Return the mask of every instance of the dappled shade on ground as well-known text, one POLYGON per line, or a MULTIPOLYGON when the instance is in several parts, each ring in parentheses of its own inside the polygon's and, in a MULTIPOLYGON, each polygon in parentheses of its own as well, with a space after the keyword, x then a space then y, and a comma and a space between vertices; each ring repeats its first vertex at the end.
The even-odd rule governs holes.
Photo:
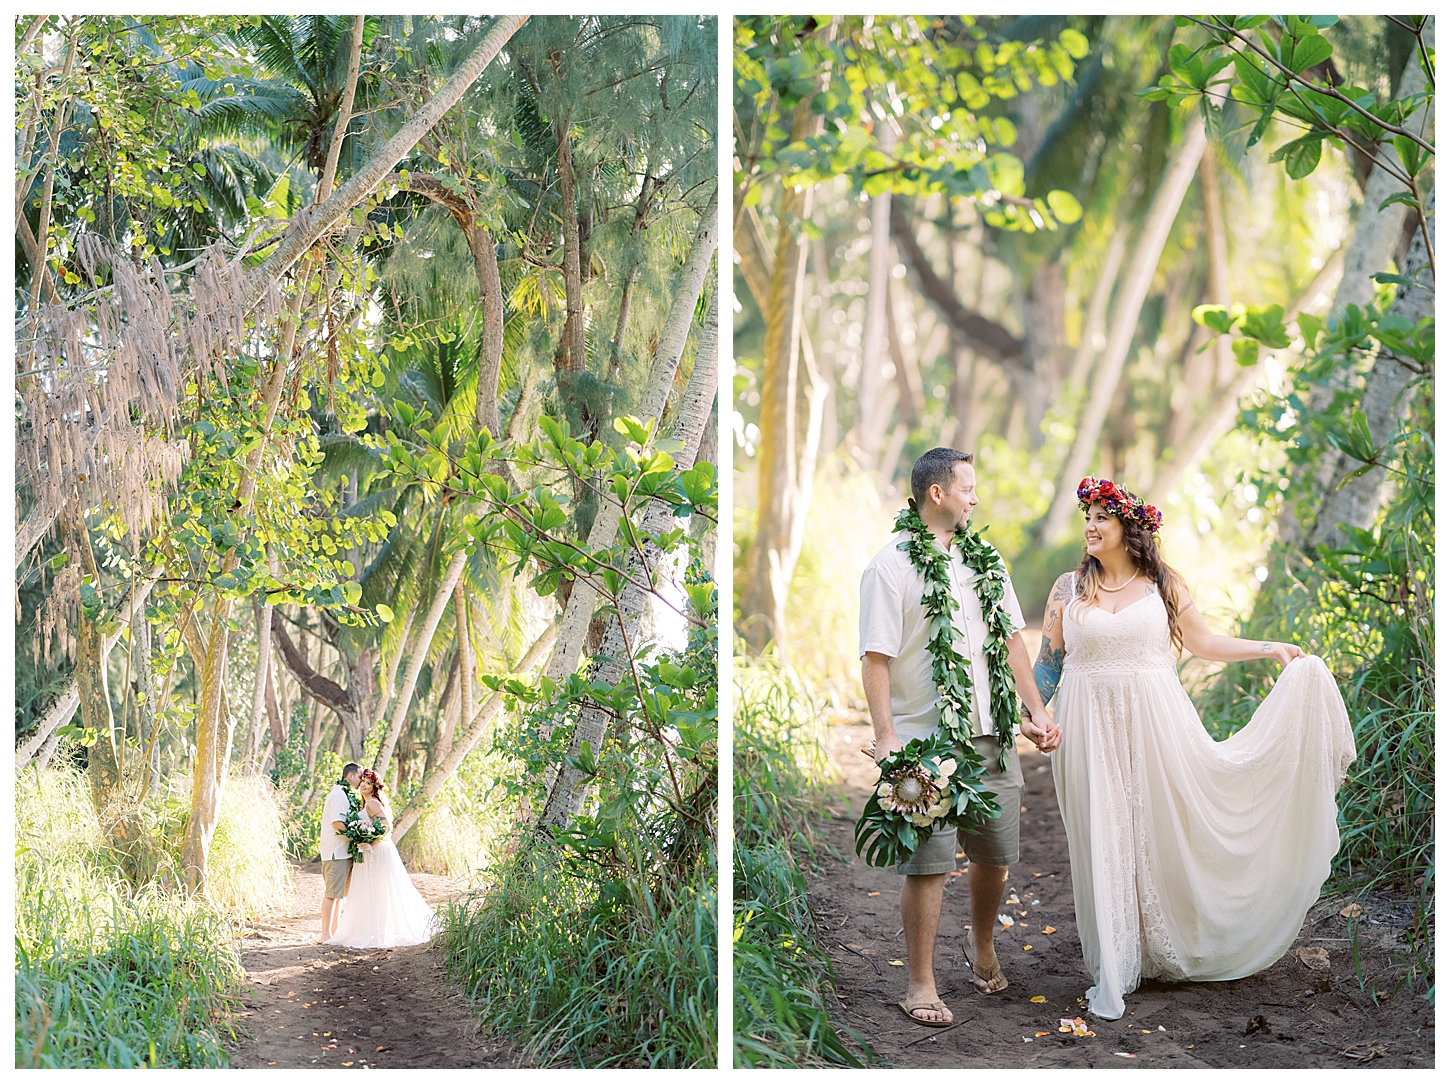
MULTIPOLYGON (((1310 911, 1304 928, 1287 955, 1261 974, 1230 982, 1172 983, 1149 980, 1127 999, 1128 1014, 1112 1023, 1088 1015, 1081 995, 1089 984, 1076 933, 1067 846, 1047 758, 1033 751, 1022 753, 1025 787, 1021 858, 1011 869, 1002 913, 1015 923, 997 934, 998 954, 1010 984, 1003 993, 986 998, 974 990, 959 947, 970 909, 965 876, 948 876, 936 950, 937 989, 961 1026, 934 1030, 907 1023, 896 1006, 906 985, 905 946, 900 931, 898 874, 869 867, 853 853, 852 829, 876 773, 858 750, 870 743, 870 725, 858 722, 831 728, 830 753, 845 779, 826 810, 825 841, 849 863, 839 861, 822 848, 822 873, 809 892, 821 939, 835 969, 837 1004, 832 1021, 868 1039, 879 1062, 902 1067, 1276 1067, 1430 1067, 1434 1065, 1434 1008, 1423 997, 1404 993, 1375 1000, 1357 979, 1352 944, 1340 913, 1351 897, 1328 894, 1310 911), (1092 1035, 1059 1033, 1060 1020, 1082 1018, 1092 1035), (1329 970, 1314 970, 1299 955, 1301 948, 1312 961, 1320 948, 1327 953, 1329 970)), ((1367 979, 1386 969, 1412 908, 1404 897, 1377 893, 1362 901, 1359 970, 1367 979)))
MULTIPOLYGON (((322 886, 319 863, 297 861, 293 868, 293 896, 286 913, 246 928, 239 948, 249 989, 231 1062, 233 1068, 488 1068, 516 1066, 518 1057, 507 1047, 480 1036, 480 1021, 454 982, 446 978, 440 957, 423 945, 391 950, 364 950, 318 945, 322 886)), ((413 883, 435 909, 465 887, 460 880, 415 873, 413 883)))

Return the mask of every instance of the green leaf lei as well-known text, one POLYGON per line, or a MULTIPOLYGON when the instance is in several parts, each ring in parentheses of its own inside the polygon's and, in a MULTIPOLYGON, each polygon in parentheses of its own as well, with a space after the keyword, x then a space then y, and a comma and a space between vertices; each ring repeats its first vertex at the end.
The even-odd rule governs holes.
MULTIPOLYGON (((920 516, 914 500, 909 500, 907 509, 898 514, 894 527, 909 536, 898 544, 925 581, 922 603, 929 622, 927 650, 931 657, 933 680, 941 696, 941 730, 958 746, 968 763, 982 763, 972 741, 971 714, 974 693, 970 662, 955 649, 952 616, 959 605, 952 592, 947 566, 950 556, 937 545, 934 536, 920 516)), ((956 531, 952 544, 961 552, 963 563, 975 573, 975 587, 987 629, 983 650, 989 673, 989 712, 999 747, 998 768, 1006 771, 1019 709, 1015 682, 1008 659, 1008 641, 1015 630, 1002 602, 1009 576, 1000 554, 969 527, 956 531)))

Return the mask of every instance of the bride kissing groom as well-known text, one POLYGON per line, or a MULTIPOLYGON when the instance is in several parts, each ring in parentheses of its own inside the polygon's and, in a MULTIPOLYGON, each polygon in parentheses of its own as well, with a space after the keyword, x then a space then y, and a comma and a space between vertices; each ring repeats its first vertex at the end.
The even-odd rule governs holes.
POLYGON ((343 770, 342 778, 325 797, 320 830, 320 852, 324 885, 320 943, 358 948, 392 948, 425 943, 434 933, 434 913, 415 888, 392 839, 393 813, 387 802, 384 785, 376 773, 351 762, 343 770), (350 819, 365 836, 377 838, 370 842, 354 843, 348 836, 350 819))
POLYGON ((1269 967, 1289 949, 1328 872, 1339 842, 1335 793, 1356 753, 1347 712, 1327 666, 1295 645, 1214 635, 1195 607, 1182 578, 1159 554, 1161 513, 1109 480, 1084 479, 1077 494, 1086 519, 1081 567, 1057 579, 1045 614, 1042 648, 1031 676, 1026 676, 1021 613, 999 555, 967 526, 977 502, 972 456, 939 447, 922 455, 912 471, 913 508, 898 519, 899 534, 866 566, 861 588, 861 658, 878 759, 938 727, 939 675, 972 690, 972 739, 990 766, 983 785, 997 793, 1002 814, 973 835, 936 831, 903 866, 902 921, 910 965, 903 1011, 922 1026, 948 1027, 953 1014, 937 997, 932 958, 946 873, 954 870, 956 844, 967 852, 972 924, 964 948, 977 990, 990 995, 1008 986, 990 941, 1009 863, 1016 861, 1021 777, 999 702, 1022 696, 1022 734, 1052 757, 1053 775, 1069 845, 1075 911, 1085 966, 1095 983, 1086 993, 1090 1011, 1106 1020, 1124 1015, 1124 998, 1145 978, 1204 981, 1240 978, 1269 967), (1176 673, 1177 654, 1184 649, 1207 661, 1230 662, 1274 657, 1285 669, 1251 720, 1222 744, 1209 737, 1176 673), (964 648, 934 659, 926 648, 925 572, 908 554, 932 543, 948 553, 954 637, 964 648), (984 720, 983 703, 991 703, 997 731, 984 720), (1055 719, 1043 706, 1057 696, 1055 719))

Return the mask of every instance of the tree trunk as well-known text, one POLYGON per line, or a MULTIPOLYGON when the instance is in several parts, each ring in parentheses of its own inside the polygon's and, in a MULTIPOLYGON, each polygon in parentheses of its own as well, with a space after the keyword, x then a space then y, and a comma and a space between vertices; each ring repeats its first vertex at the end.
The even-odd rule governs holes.
MULTIPOLYGON (((692 248, 676 280, 671 306, 660 334, 659 343, 640 404, 641 418, 646 423, 660 419, 682 357, 694 311, 703 288, 718 237, 717 200, 713 197, 700 221, 692 248)), ((544 674, 552 680, 561 681, 576 670, 597 601, 597 593, 592 585, 576 579, 566 605, 557 641, 544 674)), ((620 509, 612 501, 601 501, 585 547, 592 552, 613 545, 620 509)))
MULTIPOLYGON (((396 818, 392 833, 395 842, 401 840, 461 765, 466 757, 488 733, 490 723, 502 706, 503 693, 493 692, 468 721, 466 729, 457 737, 445 758, 425 774, 422 788, 396 818)), ((557 636, 557 625, 551 625, 541 634, 512 671, 520 677, 527 679, 529 673, 544 657, 557 636)))
MULTIPOLYGON (((132 803, 126 800, 108 688, 104 638, 96 622, 85 615, 83 606, 77 616, 75 667, 79 705, 83 726, 95 731, 96 738, 89 751, 88 777, 93 804, 103 829, 113 844, 124 845, 139 836, 139 826, 135 820, 132 803)), ((100 576, 91 548, 87 526, 78 500, 72 500, 63 513, 68 550, 81 571, 99 590, 100 576)))
MULTIPOLYGON (((25 767, 40 751, 56 731, 70 722, 80 702, 78 686, 78 670, 73 670, 50 707, 34 731, 16 749, 16 770, 25 767)), ((105 637, 101 653, 102 665, 121 638, 124 629, 142 609, 156 581, 148 580, 139 585, 130 597, 125 611, 118 618, 119 624, 115 631, 105 637)))
MULTIPOLYGON (((1169 441, 1175 456, 1159 466, 1153 479, 1143 484, 1141 496, 1161 505, 1184 476, 1194 469, 1222 435, 1232 427, 1238 412, 1239 400, 1251 390, 1263 372, 1264 362, 1262 358, 1257 365, 1240 369, 1235 379, 1217 399, 1196 426, 1182 438, 1169 441)), ((1289 307, 1284 316, 1285 325, 1289 324, 1320 295, 1333 288, 1337 276, 1342 273, 1344 251, 1342 245, 1329 258, 1310 284, 1289 307)))
POLYGON ((1067 385, 1075 388, 1085 385, 1094 359, 1106 344, 1106 318, 1108 306, 1125 256, 1127 239, 1131 231, 1131 225, 1125 221, 1118 225, 1109 244, 1088 308, 1079 345, 1067 377, 1067 385))
MULTIPOLYGON (((856 432, 856 454, 862 469, 870 474, 876 472, 880 464, 881 447, 890 418, 883 396, 885 384, 884 370, 888 351, 889 276, 892 262, 890 231, 892 196, 889 190, 870 198, 871 246, 868 267, 867 303, 862 339, 856 432)), ((887 121, 880 125, 879 149, 889 157, 894 150, 895 132, 891 123, 887 121)))
POLYGON ((292 641, 281 613, 273 609, 269 630, 283 661, 306 697, 332 711, 348 738, 351 755, 356 758, 361 757, 369 722, 364 685, 371 683, 355 680, 361 670, 370 673, 374 661, 371 649, 362 653, 360 666, 349 667, 349 685, 345 688, 319 672, 308 663, 305 651, 299 651, 292 641))
POLYGON ((1092 393, 1079 424, 1075 440, 1064 465, 1049 511, 1036 535, 1039 541, 1050 545, 1058 541, 1076 504, 1076 484, 1089 468, 1136 330, 1138 320, 1166 240, 1207 143, 1202 119, 1195 115, 1188 125, 1163 174, 1146 217, 1122 285, 1107 342, 1094 379, 1092 393))
MULTIPOLYGON (((258 656, 255 673, 253 698, 249 719, 247 747, 247 760, 252 761, 259 742, 263 718, 266 706, 266 692, 270 678, 271 640, 273 605, 267 601, 265 592, 262 602, 254 601, 254 611, 258 656)), ((276 569, 274 564, 272 571, 275 576, 276 569)))
MULTIPOLYGON (((718 296, 711 305, 697 358, 672 435, 683 444, 677 463, 693 465, 717 390, 718 376, 718 296)), ((633 583, 627 583, 618 600, 617 612, 610 616, 601 648, 590 667, 589 680, 614 685, 622 678, 638 645, 637 634, 642 616, 653 596, 633 583)), ((539 825, 541 831, 564 824, 581 810, 588 789, 584 775, 568 761, 557 770, 539 825)), ((611 713, 596 705, 584 706, 569 745, 569 757, 577 760, 586 742, 598 754, 607 734, 611 713)), ((670 529, 675 522, 672 507, 660 500, 652 500, 644 513, 642 533, 657 534, 670 529)), ((669 556, 646 542, 643 559, 636 553, 629 562, 632 578, 646 581, 669 556)))
MULTIPOLYGON (((434 174, 410 173, 406 189, 424 196, 448 210, 463 232, 474 262, 475 274, 478 282, 482 325, 479 348, 475 419, 475 425, 498 438, 500 428, 498 409, 498 382, 502 358, 504 326, 503 296, 495 243, 489 231, 479 223, 477 205, 446 186, 434 174)), ((385 178, 402 184, 402 174, 394 173, 385 178)))
MULTIPOLYGON (((1322 545, 1337 549, 1347 543, 1344 527, 1369 530, 1394 481, 1385 468, 1378 465, 1362 476, 1340 481, 1364 464, 1340 451, 1327 457, 1333 465, 1328 473, 1333 483, 1308 534, 1306 550, 1322 545)), ((1360 404, 1375 448, 1383 447, 1395 437, 1403 419, 1408 416, 1413 396, 1405 393, 1410 381, 1420 374, 1383 348, 1368 373, 1360 404)), ((1434 318, 1434 289, 1401 286, 1388 314, 1405 318, 1413 325, 1425 318, 1434 318)), ((1429 262, 1423 232, 1416 230, 1400 273, 1413 278, 1427 270, 1429 262)), ((1432 188, 1425 201, 1426 215, 1433 228, 1435 194, 1432 188)))
POLYGON ((587 364, 582 293, 581 252, 578 218, 577 190, 571 142, 569 135, 570 120, 567 116, 555 119, 555 128, 563 237, 563 272, 566 300, 566 319, 564 333, 568 348, 568 372, 583 373, 587 364))
POLYGON ((654 161, 652 153, 646 163, 645 174, 634 207, 634 218, 629 239, 628 262, 624 277, 615 332, 611 344, 611 357, 608 378, 611 382, 617 378, 622 358, 623 344, 631 315, 634 290, 637 283, 642 256, 640 242, 655 196, 663 185, 653 177, 654 161))
POLYGON ((393 710, 393 717, 374 762, 373 770, 380 773, 385 771, 392 756, 407 717, 416 684, 426 659, 433 636, 462 573, 468 557, 467 550, 459 550, 453 556, 444 574, 419 634, 404 682, 393 710))
MULTIPOLYGON (((1376 287, 1373 275, 1387 270, 1401 242, 1407 218, 1415 212, 1396 202, 1380 210, 1380 203, 1402 188, 1383 168, 1372 168, 1364 186, 1363 199, 1351 238, 1345 247, 1344 272, 1330 308, 1331 318, 1343 312, 1348 305, 1366 306, 1372 301, 1376 287)), ((1278 520, 1278 541, 1285 547, 1298 547, 1305 527, 1312 531, 1330 491, 1342 473, 1336 474, 1341 454, 1328 448, 1313 462, 1298 469, 1311 473, 1314 497, 1308 503, 1315 513, 1314 520, 1302 526, 1296 512, 1296 502, 1286 502, 1278 520)), ((1354 374, 1346 368, 1325 384, 1311 387, 1306 407, 1311 414, 1324 412, 1354 374)), ((1399 84, 1399 97, 1425 90, 1425 77, 1416 52, 1409 58, 1399 84)), ((1433 125, 1433 97, 1429 104, 1430 115, 1421 117, 1417 109, 1404 123, 1416 118, 1433 125)), ((1388 141, 1376 149, 1376 156, 1394 161, 1388 141)), ((1426 28, 1432 35, 1433 18, 1426 28)), ((1433 37, 1427 36, 1427 45, 1433 45, 1433 37)))

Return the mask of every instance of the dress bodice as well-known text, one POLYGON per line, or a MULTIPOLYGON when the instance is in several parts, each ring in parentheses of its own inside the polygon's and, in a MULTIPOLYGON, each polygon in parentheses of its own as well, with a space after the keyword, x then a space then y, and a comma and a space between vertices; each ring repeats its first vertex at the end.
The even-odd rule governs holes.
POLYGON ((1074 601, 1068 606, 1063 628, 1065 652, 1063 675, 1132 671, 1161 668, 1176 669, 1176 663, 1170 640, 1167 613, 1161 596, 1154 592, 1114 613, 1074 601))

